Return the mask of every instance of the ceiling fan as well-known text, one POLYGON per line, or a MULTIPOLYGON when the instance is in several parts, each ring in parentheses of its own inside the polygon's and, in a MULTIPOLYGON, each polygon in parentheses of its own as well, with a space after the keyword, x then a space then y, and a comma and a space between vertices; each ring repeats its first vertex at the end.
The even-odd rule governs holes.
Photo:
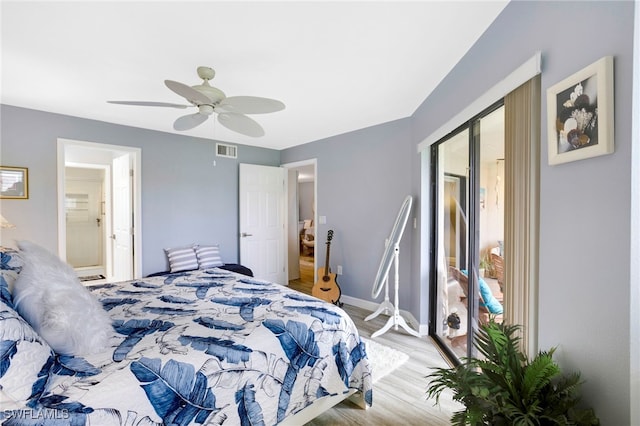
POLYGON ((200 85, 189 86, 179 82, 165 79, 165 85, 172 91, 186 99, 192 105, 147 101, 106 101, 113 104, 177 108, 183 109, 193 106, 198 107, 198 112, 182 116, 175 120, 173 128, 179 131, 189 130, 205 122, 213 112, 217 114, 218 122, 225 127, 240 134, 252 137, 259 137, 265 134, 264 130, 261 125, 245 114, 258 114, 276 112, 286 108, 282 102, 274 99, 250 96, 238 96, 226 97, 225 93, 209 84, 209 80, 214 79, 215 71, 209 67, 199 66, 197 70, 198 75, 203 81, 200 85))

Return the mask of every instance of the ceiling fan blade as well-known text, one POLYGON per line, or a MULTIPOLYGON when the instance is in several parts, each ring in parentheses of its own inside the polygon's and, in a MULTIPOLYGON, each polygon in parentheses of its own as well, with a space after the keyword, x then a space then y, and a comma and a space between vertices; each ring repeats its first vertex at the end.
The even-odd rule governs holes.
POLYGON ((185 98, 189 101, 197 105, 206 104, 211 104, 211 100, 205 95, 189 86, 182 83, 170 80, 165 80, 165 85, 171 90, 181 96, 185 98))
POLYGON ((176 119, 173 125, 174 129, 178 131, 183 131, 191 129, 201 124, 207 120, 208 116, 200 113, 196 113, 178 117, 180 118, 176 119))
POLYGON ((127 105, 142 106, 165 107, 170 107, 175 108, 184 109, 188 107, 188 105, 177 104, 171 103, 162 102, 146 101, 106 101, 109 103, 114 104, 127 105))
POLYGON ((224 127, 247 136, 256 137, 264 136, 265 132, 261 125, 251 118, 241 114, 228 112, 218 114, 218 120, 224 127))
POLYGON ((256 114, 277 112, 284 109, 285 105, 280 101, 274 99, 250 96, 232 96, 224 99, 216 107, 217 109, 221 109, 227 112, 234 112, 244 114, 256 114))

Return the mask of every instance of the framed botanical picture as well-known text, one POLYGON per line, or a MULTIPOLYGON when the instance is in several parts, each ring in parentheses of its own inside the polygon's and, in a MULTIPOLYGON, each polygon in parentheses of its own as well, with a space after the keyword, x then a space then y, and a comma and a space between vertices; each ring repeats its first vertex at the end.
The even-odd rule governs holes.
POLYGON ((548 133, 548 163, 552 165, 613 153, 614 147, 613 56, 607 56, 590 65, 547 89, 548 133))
POLYGON ((5 199, 28 199, 28 168, 16 167, 0 166, 0 198, 5 199))

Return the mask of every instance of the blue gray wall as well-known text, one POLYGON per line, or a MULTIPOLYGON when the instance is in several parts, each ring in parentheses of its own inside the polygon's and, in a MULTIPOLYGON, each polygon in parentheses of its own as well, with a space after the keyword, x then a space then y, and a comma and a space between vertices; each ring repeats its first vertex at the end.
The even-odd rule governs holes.
MULTIPOLYGON (((586 401, 595 407, 604 424, 628 425, 630 412, 630 291, 637 291, 637 283, 630 284, 630 232, 633 30, 634 2, 515 2, 510 3, 482 37, 414 114, 412 122, 414 142, 418 143, 538 51, 542 52, 542 94, 552 85, 604 56, 613 55, 615 63, 615 154, 551 167, 547 164, 546 98, 543 98, 541 136, 540 189, 539 345, 542 350, 558 345, 557 356, 565 370, 581 370, 585 379, 584 392, 586 401)), ((414 185, 420 184, 414 173, 414 185)))
POLYGON ((168 269, 163 248, 196 243, 219 243, 224 262, 235 263, 238 258, 238 162, 278 166, 280 162, 280 151, 239 145, 238 159, 215 158, 215 141, 136 128, 56 114, 2 105, 2 115, 0 163, 29 168, 29 200, 2 200, 2 213, 17 225, 16 229, 3 232, 2 239, 29 239, 57 253, 57 138, 142 148, 142 197, 143 275, 168 269))
MULTIPOLYGON (((542 94, 550 86, 604 56, 615 56, 615 154, 552 167, 547 164, 546 102, 543 97, 541 136, 539 308, 539 348, 558 346, 557 357, 565 371, 580 370, 586 382, 583 387, 584 401, 594 407, 604 424, 630 425, 630 291, 637 291, 637 283, 630 283, 630 232, 633 27, 634 2, 581 2, 512 1, 480 39, 409 119, 382 125, 288 149, 282 152, 283 163, 318 158, 318 215, 327 215, 327 226, 320 226, 320 234, 330 228, 337 230, 337 242, 332 250, 332 265, 344 264, 345 275, 338 278, 344 294, 370 301, 370 285, 377 268, 383 240, 387 236, 403 197, 407 194, 418 195, 422 191, 421 160, 415 146, 537 52, 542 51, 542 94)), ((427 323, 428 223, 418 222, 423 234, 409 227, 402 248, 400 308, 409 310, 423 324, 427 323)), ((412 215, 420 219, 420 199, 412 215)), ((428 201, 422 200, 423 208, 428 209, 428 201)))
POLYGON ((315 184, 312 180, 312 182, 302 182, 298 183, 299 214, 298 216, 300 221, 305 220, 310 220, 314 218, 314 194, 315 184))
MULTIPOLYGON (((331 247, 331 267, 335 270, 337 265, 343 265, 343 275, 336 277, 343 294, 365 300, 371 300, 371 290, 384 249, 385 239, 389 236, 398 212, 406 195, 411 195, 411 160, 415 155, 415 147, 411 144, 410 119, 403 119, 283 150, 281 157, 283 164, 309 159, 317 159, 316 173, 318 198, 316 204, 318 218, 326 215, 326 224, 318 223, 316 232, 318 259, 322 266, 325 261, 325 251, 321 249, 320 242, 325 242, 329 228, 334 231, 331 247)), ((410 276, 412 229, 407 228, 401 246, 401 286, 403 290, 400 304, 405 310, 411 303, 412 285, 415 281, 410 276)))

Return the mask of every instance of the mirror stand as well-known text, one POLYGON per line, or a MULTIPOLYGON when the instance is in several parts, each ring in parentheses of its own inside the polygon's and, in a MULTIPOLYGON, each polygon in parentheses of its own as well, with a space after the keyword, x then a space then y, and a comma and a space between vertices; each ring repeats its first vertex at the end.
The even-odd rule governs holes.
POLYGON ((398 325, 405 329, 408 333, 416 337, 420 337, 419 333, 411 328, 400 314, 398 306, 399 300, 398 292, 399 284, 399 246, 396 242, 394 249, 395 294, 395 306, 389 302, 388 291, 388 275, 385 279, 385 299, 374 313, 366 317, 365 322, 376 317, 383 312, 388 315, 391 310, 393 311, 384 327, 372 334, 370 338, 374 338, 383 334, 393 326, 394 330, 398 330, 398 325))

